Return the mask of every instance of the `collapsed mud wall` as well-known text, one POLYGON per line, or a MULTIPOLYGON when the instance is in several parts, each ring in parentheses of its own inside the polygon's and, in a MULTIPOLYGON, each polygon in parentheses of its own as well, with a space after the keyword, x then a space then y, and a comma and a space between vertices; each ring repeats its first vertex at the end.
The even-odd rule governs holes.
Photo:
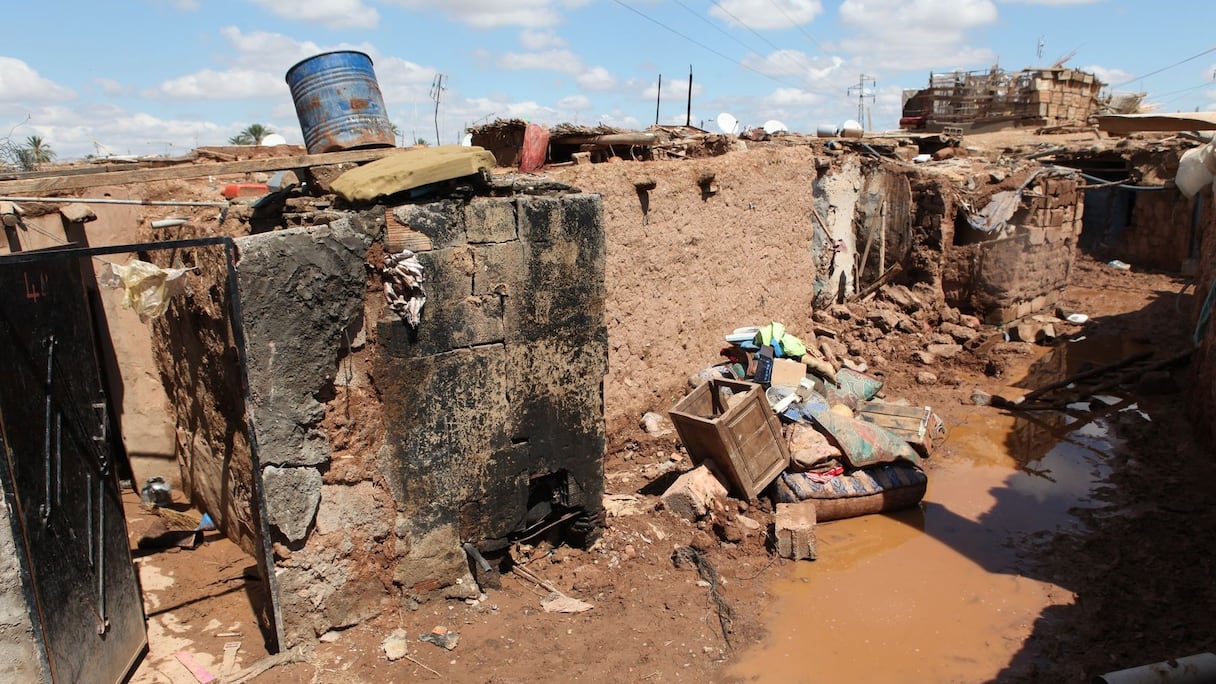
POLYGON ((816 176, 814 151, 805 147, 760 149, 686 162, 629 162, 573 166, 549 171, 553 178, 602 195, 606 253, 606 312, 608 343, 608 372, 604 386, 605 416, 610 428, 636 424, 641 412, 668 407, 688 392, 684 378, 714 362, 724 344, 723 335, 737 327, 779 320, 795 335, 812 330, 812 283, 816 273, 812 255, 812 182, 816 176))
POLYGON ((943 289, 946 302, 993 325, 1003 325, 1055 306, 1063 289, 1069 282, 1075 260, 1084 202, 1077 179, 1066 176, 1040 176, 1027 189, 1007 228, 996 235, 984 235, 969 226, 961 214, 956 216, 953 239, 944 252, 943 289))

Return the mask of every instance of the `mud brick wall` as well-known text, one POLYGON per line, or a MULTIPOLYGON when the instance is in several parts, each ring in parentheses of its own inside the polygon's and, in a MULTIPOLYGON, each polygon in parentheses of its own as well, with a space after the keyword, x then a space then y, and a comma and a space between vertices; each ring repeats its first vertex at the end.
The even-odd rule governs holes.
POLYGON ((1023 197, 1023 205, 1010 222, 1014 227, 1011 236, 967 245, 949 246, 945 261, 943 284, 946 302, 980 317, 987 323, 999 326, 1056 305, 1060 292, 1069 281, 1075 260, 1077 240, 1080 233, 1084 198, 1075 179, 1064 177, 1047 177, 1037 181, 1023 197))
MULTIPOLYGON (((1193 425, 1200 443, 1210 443, 1216 436, 1216 366, 1216 323, 1209 322, 1193 358, 1191 395, 1195 400, 1188 403, 1193 425)), ((1196 316, 1200 314, 1200 308, 1216 284, 1216 211, 1208 211, 1201 229, 1199 271, 1196 283, 1196 293, 1197 297, 1196 316)), ((1211 207, 1214 200, 1215 188, 1200 193, 1206 206, 1211 207)))
POLYGON ((1129 224, 1109 252, 1112 256, 1136 265, 1176 272, 1180 271, 1184 261, 1191 256, 1192 238, 1197 238, 1198 218, 1195 214, 1195 199, 1187 200, 1175 187, 1160 191, 1148 191, 1136 193, 1129 224))

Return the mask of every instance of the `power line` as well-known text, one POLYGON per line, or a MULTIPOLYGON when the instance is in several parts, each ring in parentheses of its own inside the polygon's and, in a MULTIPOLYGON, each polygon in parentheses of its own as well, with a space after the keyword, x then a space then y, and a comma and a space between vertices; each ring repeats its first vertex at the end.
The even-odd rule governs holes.
POLYGON ((1216 52, 1216 47, 1212 47, 1202 52, 1151 72, 1132 78, 1118 84, 1115 84, 1109 87, 1120 87, 1131 83, 1160 73, 1194 60, 1211 53, 1216 52))
POLYGON ((705 18, 703 14, 689 7, 680 0, 674 0, 678 5, 697 18, 717 31, 735 42, 750 52, 759 52, 742 41, 737 37, 724 29, 719 25, 705 18))
POLYGON ((732 13, 716 1, 710 4, 722 11, 730 17, 737 23, 778 52, 782 50, 766 37, 762 35, 752 28, 741 19, 732 13))
POLYGON ((784 86, 799 89, 799 86, 780 79, 732 58, 713 48, 682 33, 658 20, 653 18, 620 0, 613 0, 615 3, 693 44, 721 58, 745 69, 784 86))
POLYGON ((801 25, 794 20, 792 16, 775 0, 769 0, 770 3, 783 14, 793 27, 799 31, 805 37, 817 47, 821 50, 823 50, 822 46, 816 38, 803 29, 801 25))
MULTIPOLYGON (((796 55, 795 61, 800 62, 801 67, 809 72, 815 71, 815 67, 808 61, 807 56, 800 51, 789 50, 781 48, 751 27, 739 17, 731 12, 717 1, 710 3, 723 12, 740 25, 772 48, 775 52, 796 55)), ((797 26, 789 15, 785 13, 786 18, 801 31, 801 27, 797 26)), ((734 40, 750 50, 754 51, 736 38, 731 36, 734 40)), ((774 0, 770 0, 779 11, 785 12, 781 7, 775 4, 774 0)), ((802 31, 805 36, 817 44, 814 38, 802 31)), ((718 30, 731 35, 715 25, 718 30)))

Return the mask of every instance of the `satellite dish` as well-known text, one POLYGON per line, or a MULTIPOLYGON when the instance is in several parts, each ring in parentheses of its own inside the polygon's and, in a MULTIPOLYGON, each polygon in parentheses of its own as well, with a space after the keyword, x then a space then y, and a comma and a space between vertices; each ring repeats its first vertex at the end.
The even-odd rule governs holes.
POLYGON ((724 112, 719 114, 716 121, 719 129, 722 133, 729 135, 733 135, 737 132, 738 124, 738 120, 731 114, 724 112))
POLYGON ((288 144, 284 136, 276 133, 272 133, 263 138, 260 144, 262 146, 275 146, 288 144))
POLYGON ((768 120, 763 125, 763 130, 770 135, 780 132, 786 132, 789 130, 783 122, 776 120, 768 120))

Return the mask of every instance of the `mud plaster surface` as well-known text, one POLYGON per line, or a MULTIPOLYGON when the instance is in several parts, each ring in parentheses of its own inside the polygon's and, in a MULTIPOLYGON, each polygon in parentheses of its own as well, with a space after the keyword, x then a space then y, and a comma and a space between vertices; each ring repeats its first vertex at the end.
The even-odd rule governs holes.
POLYGON ((808 148, 770 148, 686 162, 627 162, 565 167, 548 172, 555 179, 603 195, 607 253, 607 322, 609 338, 609 369, 605 384, 605 417, 609 428, 635 424, 644 410, 664 410, 684 395, 687 377, 717 357, 725 334, 738 327, 780 320, 792 332, 810 329, 812 266, 811 184, 816 175, 813 156, 808 148), (654 179, 656 187, 648 192, 648 211, 644 213, 635 182, 654 179), (703 199, 698 179, 713 173, 719 192, 703 199))

